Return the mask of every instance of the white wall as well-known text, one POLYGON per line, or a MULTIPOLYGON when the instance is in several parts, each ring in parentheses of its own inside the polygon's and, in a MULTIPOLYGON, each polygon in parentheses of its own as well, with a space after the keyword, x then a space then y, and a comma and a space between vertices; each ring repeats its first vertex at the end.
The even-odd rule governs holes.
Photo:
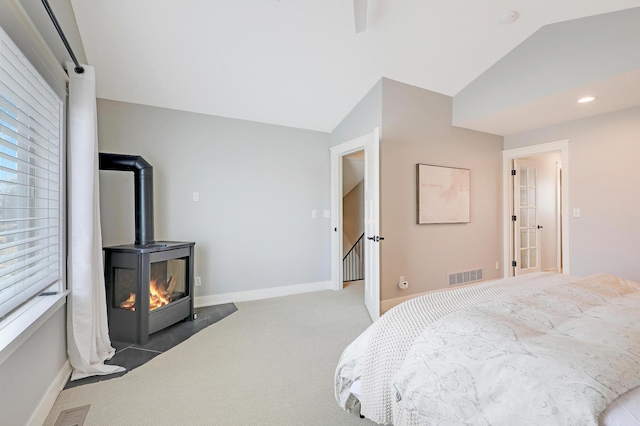
MULTIPOLYGON (((155 240, 196 241, 195 275, 202 277, 202 287, 196 288, 196 297, 330 281, 330 218, 323 218, 323 210, 330 210, 330 172, 329 135, 324 133, 100 99, 98 103, 99 151, 141 155, 154 167, 155 240), (199 192, 200 202, 193 202, 192 193, 199 192), (318 210, 318 218, 312 218, 312 210, 318 210)), ((133 178, 130 172, 100 171, 102 231, 104 245, 130 244, 134 240, 133 178)))
POLYGON ((640 169, 637 165, 640 154, 640 107, 614 113, 505 137, 504 148, 509 149, 555 141, 569 139, 569 213, 575 208, 581 208, 581 218, 570 217, 570 265, 572 274, 583 275, 598 273, 611 273, 635 280, 640 280, 639 258, 640 222, 637 215, 640 210, 640 193, 637 186, 640 181, 640 169))
POLYGON ((484 268, 485 279, 502 277, 502 270, 495 270, 495 262, 502 258, 502 219, 501 215, 502 195, 502 137, 451 126, 452 101, 450 97, 384 78, 383 83, 382 120, 383 136, 381 144, 381 234, 385 239, 381 244, 381 300, 399 298, 447 287, 449 273, 479 268, 484 268), (416 167, 417 163, 470 169, 470 193, 471 215, 469 224, 416 225, 416 167), (400 290, 397 284, 400 275, 410 282, 409 290, 400 290))

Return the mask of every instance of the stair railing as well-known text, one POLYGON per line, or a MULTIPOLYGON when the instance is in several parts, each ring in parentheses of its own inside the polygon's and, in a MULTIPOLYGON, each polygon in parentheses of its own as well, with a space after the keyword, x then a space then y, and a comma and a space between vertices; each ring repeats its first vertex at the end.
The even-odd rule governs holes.
POLYGON ((355 281, 364 279, 364 241, 363 243, 364 232, 343 258, 343 282, 355 281))

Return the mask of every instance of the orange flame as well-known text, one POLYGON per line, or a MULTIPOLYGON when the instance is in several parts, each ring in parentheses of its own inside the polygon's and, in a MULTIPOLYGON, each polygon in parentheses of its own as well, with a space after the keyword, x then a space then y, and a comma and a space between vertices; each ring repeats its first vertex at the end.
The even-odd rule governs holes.
POLYGON ((168 295, 166 290, 159 286, 157 284, 155 280, 150 280, 150 310, 153 310, 170 303, 169 295, 168 295))
MULTIPOLYGON (((161 286, 157 284, 155 280, 150 280, 150 296, 149 311, 153 310, 165 305, 169 304, 171 301, 170 296, 167 291, 161 286)), ((135 293, 130 293, 129 298, 122 302, 120 305, 121 308, 130 310, 135 312, 135 303, 136 297, 135 293)))
POLYGON ((124 301, 120 304, 120 307, 126 309, 133 311, 135 311, 135 293, 130 293, 130 294, 129 298, 124 301))

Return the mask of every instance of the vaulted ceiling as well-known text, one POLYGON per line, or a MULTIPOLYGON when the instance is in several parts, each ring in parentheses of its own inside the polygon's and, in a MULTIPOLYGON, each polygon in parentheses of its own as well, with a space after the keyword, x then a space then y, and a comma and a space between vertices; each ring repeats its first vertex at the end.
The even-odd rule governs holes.
POLYGON ((152 1, 108 0, 97 1, 71 0, 88 62, 96 68, 98 96, 102 98, 328 132, 334 128, 382 76, 454 97, 511 51, 545 25, 640 6, 640 0, 511 0, 401 0, 368 0, 366 32, 356 33, 352 0, 156 0, 152 1), (517 11, 518 19, 511 23, 500 22, 508 11, 517 11))

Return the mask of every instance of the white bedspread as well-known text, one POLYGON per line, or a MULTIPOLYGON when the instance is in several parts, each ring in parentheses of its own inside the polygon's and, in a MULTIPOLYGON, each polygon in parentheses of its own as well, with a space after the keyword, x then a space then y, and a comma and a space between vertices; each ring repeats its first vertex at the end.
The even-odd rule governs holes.
POLYGON ((359 412, 376 423, 391 424, 393 420, 392 402, 395 398, 395 392, 392 388, 391 381, 400 368, 414 341, 429 324, 448 314, 504 296, 516 293, 530 286, 541 285, 559 285, 579 278, 565 275, 549 273, 537 273, 511 278, 487 282, 467 287, 432 293, 412 299, 390 310, 371 326, 348 347, 343 352, 335 374, 335 392, 337 401, 342 408, 350 412, 359 412), (359 402, 351 393, 350 388, 353 381, 362 379, 362 394, 359 402))
POLYGON ((393 379, 396 395, 394 403, 394 425, 446 425, 450 424, 497 425, 598 425, 599 416, 611 401, 640 384, 640 284, 611 276, 599 275, 556 286, 523 290, 516 294, 454 313, 428 327, 414 343, 402 367, 393 379))
MULTIPOLYGON (((554 287, 580 278, 557 274, 541 273, 484 283, 468 287, 429 294, 409 301, 396 307, 383 316, 348 347, 344 351, 335 374, 335 385, 336 399, 345 410, 359 412, 377 423, 390 424, 393 420, 394 405, 396 401, 396 391, 392 384, 416 338, 431 324, 443 316, 506 296, 520 293, 534 287, 554 287), (351 393, 350 389, 354 381, 362 383, 360 401, 351 393)), ((608 418, 620 418, 621 409, 602 415, 608 418)), ((629 391, 628 395, 638 395, 637 390, 629 391)))

